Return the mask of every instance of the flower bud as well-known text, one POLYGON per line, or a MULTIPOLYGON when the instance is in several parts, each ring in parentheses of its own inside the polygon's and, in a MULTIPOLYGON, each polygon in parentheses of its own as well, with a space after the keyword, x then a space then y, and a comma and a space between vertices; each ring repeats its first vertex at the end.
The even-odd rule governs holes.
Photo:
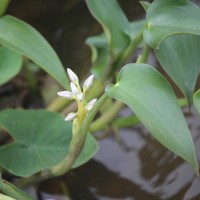
POLYGON ((70 121, 76 118, 77 114, 78 113, 71 112, 73 113, 69 113, 65 119, 65 121, 70 121))
POLYGON ((93 107, 97 100, 96 98, 94 99, 92 99, 86 106, 86 110, 90 111, 93 107))
POLYGON ((78 95, 77 93, 77 99, 80 101, 84 100, 83 99, 83 93, 79 93, 78 95))
POLYGON ((70 85, 72 92, 72 93, 76 94, 76 95, 80 93, 77 87, 74 82, 71 82, 70 85))
POLYGON ((67 72, 71 81, 75 83, 78 83, 79 81, 79 80, 76 74, 69 68, 67 68, 67 72))
POLYGON ((56 93, 58 94, 56 95, 69 99, 74 99, 74 94, 72 92, 68 91, 61 91, 56 93))
POLYGON ((88 91, 89 90, 93 83, 94 77, 94 75, 90 75, 86 80, 83 85, 83 89, 84 91, 88 91))

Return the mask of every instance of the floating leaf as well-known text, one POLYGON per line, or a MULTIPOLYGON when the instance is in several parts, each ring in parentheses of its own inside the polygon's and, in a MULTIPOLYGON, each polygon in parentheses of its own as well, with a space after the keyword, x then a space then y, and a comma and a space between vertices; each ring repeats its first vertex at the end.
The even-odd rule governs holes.
POLYGON ((71 139, 71 126, 69 123, 65 122, 63 117, 56 113, 51 112, 44 110, 19 110, 9 109, 4 111, 0 112, 0 123, 9 133, 13 137, 13 142, 0 147, 0 163, 5 169, 14 174, 20 176, 26 177, 31 175, 42 170, 50 168, 56 165, 62 161, 66 157, 71 139))
POLYGON ((188 33, 193 34, 200 35, 200 11, 199 7, 195 4, 188 0, 155 0, 150 6, 147 11, 147 25, 144 31, 144 38, 146 42, 150 47, 154 48, 158 48, 161 42, 168 37, 175 34, 179 34, 188 33))
POLYGON ((184 34, 182 35, 178 35, 172 36, 163 41, 160 46, 159 49, 155 49, 155 52, 158 59, 161 65, 181 90, 182 90, 189 102, 192 102, 192 98, 193 92, 196 82, 197 79, 200 66, 200 58, 199 54, 200 50, 200 36, 188 34, 184 34))
POLYGON ((116 0, 100 0, 102 1, 96 0, 86 0, 87 5, 91 13, 102 26, 106 35, 107 39, 109 42, 110 49, 112 55, 118 55, 118 53, 122 52, 123 49, 127 47, 130 41, 129 35, 130 29, 128 20, 124 14, 122 10, 116 0))
POLYGON ((68 86, 67 85, 67 77, 63 67, 58 57, 55 52, 45 39, 32 27, 26 23, 14 17, 10 16, 5 16, 0 19, 0 44, 17 52, 21 54, 26 56, 33 61, 40 67, 48 73, 64 87, 68 86))
POLYGON ((95 155, 99 148, 98 142, 96 140, 92 135, 88 133, 87 136, 85 144, 81 153, 78 158, 75 162, 73 166, 71 167, 74 168, 78 167, 86 163, 87 162, 95 155))
POLYGON ((17 53, 12 51, 13 50, 8 49, 5 47, 0 47, 0 85, 4 84, 5 83, 11 79, 16 75, 18 74, 21 68, 22 64, 22 57, 21 55, 17 53))
POLYGON ((149 65, 145 64, 127 64, 121 71, 118 77, 118 82, 114 85, 110 85, 106 90, 107 95, 118 100, 123 102, 129 106, 136 114, 145 126, 150 132, 159 142, 172 151, 184 159, 191 164, 198 174, 198 165, 194 148, 194 146, 190 132, 175 95, 172 89, 166 79, 162 75, 149 65))

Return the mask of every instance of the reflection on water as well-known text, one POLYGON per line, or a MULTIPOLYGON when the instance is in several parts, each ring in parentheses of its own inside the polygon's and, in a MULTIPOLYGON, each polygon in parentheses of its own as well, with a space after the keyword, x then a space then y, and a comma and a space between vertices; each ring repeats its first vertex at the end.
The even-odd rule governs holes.
MULTIPOLYGON (((110 137, 100 141, 100 150, 92 160, 83 166, 74 170, 62 178, 68 188, 72 200, 195 200, 200 199, 200 177, 197 178, 191 166, 175 155, 167 150, 153 139, 143 126, 139 124, 139 126, 132 128, 121 130, 121 138, 120 143, 116 142, 113 137, 110 137)), ((199 135, 200 127, 199 118, 195 113, 193 107, 191 110, 191 114, 187 114, 187 120, 194 138, 198 159, 200 156, 200 133, 199 135)), ((54 179, 53 181, 48 183, 46 182, 41 189, 47 192, 52 191, 52 185, 56 186, 59 179, 54 179)))

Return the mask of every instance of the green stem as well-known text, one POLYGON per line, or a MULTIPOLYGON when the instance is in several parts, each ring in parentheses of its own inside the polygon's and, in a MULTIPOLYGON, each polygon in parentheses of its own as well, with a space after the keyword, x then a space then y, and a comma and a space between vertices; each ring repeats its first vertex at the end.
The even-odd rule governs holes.
POLYGON ((11 197, 12 197, 18 200, 34 200, 33 198, 15 186, 7 181, 3 179, 1 179, 0 186, 0 190, 11 197))
POLYGON ((90 125, 90 132, 97 132, 95 131, 99 130, 103 128, 103 129, 113 120, 124 105, 122 102, 116 101, 113 106, 109 107, 111 108, 109 109, 99 118, 90 125))
POLYGON ((121 57, 120 55, 113 64, 113 68, 110 73, 110 77, 116 70, 117 69, 118 69, 133 53, 135 51, 142 40, 143 38, 143 32, 144 28, 142 28, 135 38, 135 39, 131 41, 130 45, 128 47, 123 53, 122 55, 121 53, 121 57))
POLYGON ((140 123, 141 123, 141 122, 136 115, 131 115, 131 116, 119 118, 113 121, 112 125, 115 127, 120 128, 128 127, 129 126, 136 125, 140 123))
POLYGON ((25 57, 24 62, 23 68, 25 76, 29 86, 33 92, 36 91, 37 87, 37 83, 35 78, 34 75, 33 71, 30 69, 27 58, 26 59, 25 57))
POLYGON ((10 0, 1 0, 0 7, 0 17, 3 16, 4 12, 5 13, 10 2, 10 0))
POLYGON ((99 109, 105 101, 107 97, 105 94, 96 102, 96 103, 93 108, 86 116, 81 127, 80 128, 77 133, 73 134, 74 135, 71 142, 69 152, 65 160, 61 163, 55 167, 51 169, 50 174, 54 175, 52 176, 57 176, 61 175, 65 173, 70 169, 81 152, 82 149, 85 143, 85 141, 89 127, 94 117, 98 111, 99 109))
POLYGON ((145 42, 142 54, 139 56, 136 62, 137 63, 146 63, 150 52, 150 48, 149 47, 145 42))

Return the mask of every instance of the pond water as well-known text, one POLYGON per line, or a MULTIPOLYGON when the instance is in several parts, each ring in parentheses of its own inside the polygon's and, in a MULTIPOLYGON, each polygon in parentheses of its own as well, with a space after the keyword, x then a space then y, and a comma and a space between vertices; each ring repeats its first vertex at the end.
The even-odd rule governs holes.
MULTIPOLYGON (((111 132, 108 137, 99 141, 100 149, 93 159, 85 165, 70 172, 64 176, 46 181, 38 185, 34 188, 28 188, 30 193, 34 193, 39 199, 64 200, 68 199, 77 200, 196 200, 200 199, 200 178, 195 175, 191 166, 167 150, 153 139, 146 129, 140 125, 118 131, 121 139, 117 139, 111 132)), ((58 53, 62 61, 65 66, 70 66, 82 76, 89 70, 90 62, 89 58, 90 54, 89 48, 84 43, 85 39, 90 35, 94 35, 101 32, 101 28, 91 16, 86 7, 84 1, 78 0, 41 1, 27 0, 11 1, 8 13, 16 16, 30 23, 38 29, 47 39, 58 53)), ((186 118, 194 139, 198 158, 200 161, 200 118, 192 107, 190 113, 185 109, 186 118)), ((128 0, 120 2, 130 19, 136 19, 141 18, 145 13, 137 1, 128 0)), ((125 113, 131 112, 125 109, 125 113)))

